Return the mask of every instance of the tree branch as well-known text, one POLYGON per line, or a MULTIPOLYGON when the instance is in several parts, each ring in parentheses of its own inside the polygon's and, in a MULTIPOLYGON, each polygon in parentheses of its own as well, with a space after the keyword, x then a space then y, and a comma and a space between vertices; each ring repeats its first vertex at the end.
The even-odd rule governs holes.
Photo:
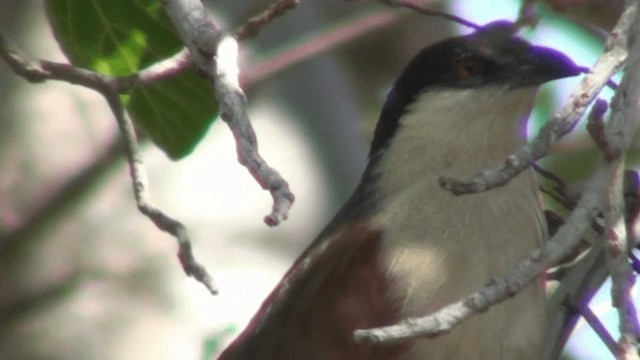
POLYGON ((300 0, 277 0, 262 13, 248 20, 234 32, 236 40, 240 41, 257 36, 260 31, 274 19, 283 15, 288 11, 296 7, 300 2, 300 0))
POLYGON ((472 22, 457 16, 444 12, 432 9, 429 9, 423 6, 424 1, 422 3, 412 0, 377 0, 380 2, 391 7, 406 8, 414 11, 421 14, 429 16, 440 17, 452 21, 470 28, 476 29, 480 29, 480 26, 472 22))
POLYGON ((20 75, 31 82, 39 82, 47 80, 59 80, 93 89, 104 96, 115 116, 125 143, 125 148, 131 172, 134 193, 139 210, 153 221, 158 228, 171 234, 177 239, 179 246, 179 251, 178 255, 185 272, 205 285, 212 294, 216 294, 217 290, 205 268, 196 261, 192 253, 190 240, 183 225, 179 222, 168 216, 152 204, 148 190, 147 181, 133 125, 125 112, 118 95, 114 88, 114 82, 116 78, 103 75, 89 70, 77 68, 71 65, 55 63, 46 61, 33 61, 8 47, 8 39, 0 32, 0 56, 6 61, 16 74, 20 75))
POLYGON ((109 80, 114 91, 121 93, 126 92, 135 87, 151 83, 170 77, 179 75, 183 71, 191 66, 191 59, 187 49, 183 48, 172 56, 154 63, 145 68, 138 71, 132 74, 124 76, 115 76, 109 80))
POLYGON ((138 208, 141 212, 154 222, 158 228, 169 233, 175 237, 178 242, 179 248, 178 256, 183 268, 187 275, 192 276, 204 285, 214 296, 218 291, 211 277, 203 266, 197 262, 192 252, 191 243, 185 227, 182 223, 170 217, 152 203, 148 187, 148 181, 136 136, 133 124, 126 113, 119 97, 115 92, 101 91, 115 116, 125 142, 125 149, 132 177, 134 194, 138 208))
POLYGON ((598 242, 593 246, 571 266, 567 269, 561 284, 554 290, 547 301, 546 305, 549 322, 546 333, 541 359, 548 360, 554 360, 559 359, 565 344, 579 320, 580 315, 574 312, 570 305, 578 302, 587 305, 608 276, 605 266, 603 246, 598 242))
MULTIPOLYGON (((625 215, 623 179, 625 160, 624 156, 629 147, 640 122, 640 75, 638 71, 640 67, 640 27, 638 23, 640 19, 640 12, 637 12, 628 45, 630 55, 627 70, 621 84, 612 101, 612 114, 605 133, 606 137, 598 143, 605 160, 615 167, 616 171, 611 173, 610 183, 605 196, 604 218, 605 222, 605 232, 604 236, 607 267, 612 278, 612 288, 611 293, 613 306, 618 309, 621 335, 618 343, 620 351, 617 355, 619 359, 628 360, 639 360, 638 343, 640 335, 640 326, 638 322, 637 313, 631 295, 631 291, 635 281, 635 276, 627 255, 634 246, 633 237, 628 236, 625 221, 625 215)), ((635 5, 639 6, 640 1, 634 0, 635 5)))
POLYGON ((357 15, 338 24, 332 24, 323 29, 318 30, 315 35, 310 36, 310 40, 275 54, 246 68, 241 75, 241 84, 255 84, 293 65, 324 53, 381 27, 391 25, 403 17, 399 14, 386 9, 362 15, 357 15))
POLYGON ((565 305, 580 314, 603 342, 614 356, 619 353, 619 347, 604 325, 588 306, 581 298, 579 301, 575 302, 566 301, 565 305))
POLYGON ((510 273, 503 277, 492 280, 490 284, 456 302, 446 306, 431 314, 423 317, 406 319, 395 325, 373 329, 357 330, 354 335, 357 342, 379 342, 390 343, 418 337, 434 337, 449 332, 456 326, 471 316, 485 311, 490 307, 511 297, 544 272, 549 265, 555 263, 570 253, 576 246, 580 244, 581 236, 590 226, 591 222, 598 214, 602 201, 599 190, 607 183, 610 167, 605 164, 597 170, 590 182, 587 190, 566 222, 551 239, 540 248, 532 252, 528 258, 519 262, 510 273))
MULTIPOLYGON (((32 82, 42 82, 48 80, 58 80, 87 87, 99 91, 107 89, 111 92, 125 92, 137 87, 168 77, 177 75, 192 64, 190 51, 185 48, 168 58, 155 63, 130 75, 120 76, 110 76, 75 67, 71 65, 43 60, 32 60, 15 50, 5 35, 0 30, 0 55, 15 73, 32 82)), ((106 148, 105 154, 72 177, 43 207, 27 220, 23 226, 3 236, 0 240, 3 249, 7 250, 30 236, 54 213, 58 214, 60 208, 70 201, 62 200, 77 196, 93 182, 87 179, 97 179, 104 172, 98 169, 108 168, 114 163, 123 147, 118 138, 106 148)), ((185 269, 190 274, 198 274, 203 279, 208 277, 197 263, 189 265, 194 262, 184 227, 179 223, 172 223, 171 219, 165 218, 166 226, 159 224, 163 230, 171 229, 181 245, 179 255, 185 269)), ((359 26, 353 31, 349 31, 347 37, 338 42, 327 42, 320 40, 328 36, 319 36, 319 40, 312 42, 324 44, 319 49, 326 49, 366 32, 371 29, 394 21, 399 17, 394 14, 386 12, 363 17, 365 26, 359 26)), ((283 13, 272 10, 294 2, 290 0, 279 0, 264 13, 254 18, 262 26, 283 13)), ((267 66, 270 70, 265 72, 261 72, 257 79, 249 79, 247 83, 252 84, 273 74, 283 67, 291 65, 288 63, 273 67, 267 66)), ((154 222, 163 217, 150 209, 147 201, 138 206, 145 211, 147 216, 155 217, 154 222)), ((285 207, 282 202, 289 200, 285 197, 277 197, 274 208, 281 209, 285 207)), ((241 139, 243 132, 252 131, 245 128, 236 132, 241 139)), ((287 51, 288 56, 298 52, 298 48, 287 51)), ((318 51, 307 54, 308 58, 317 55, 318 51)), ((244 31, 241 26, 235 33, 240 34, 244 31)), ((241 149, 252 144, 240 145, 241 149)), ((248 35, 240 35, 245 40, 248 35)), ((213 289, 213 285, 208 285, 207 288, 213 289)), ((303 58, 295 57, 297 62, 303 58)), ((3 251, 4 255, 11 251, 3 251)), ((300 46, 306 47, 307 43, 300 46)))
POLYGON ((233 37, 224 35, 209 16, 199 0, 161 0, 168 15, 189 51, 194 64, 212 85, 221 110, 221 117, 229 126, 236 140, 239 162, 246 167, 263 189, 269 190, 274 200, 271 213, 264 218, 265 222, 271 226, 277 225, 288 217, 289 210, 294 200, 294 196, 289 189, 288 183, 284 180, 276 170, 268 166, 258 152, 256 136, 246 111, 246 98, 238 83, 237 52, 237 43, 233 37))

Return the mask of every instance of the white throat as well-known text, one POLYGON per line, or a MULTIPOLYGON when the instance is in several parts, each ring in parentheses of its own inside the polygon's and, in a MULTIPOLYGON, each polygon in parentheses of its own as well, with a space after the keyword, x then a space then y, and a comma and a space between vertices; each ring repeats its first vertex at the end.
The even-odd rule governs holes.
POLYGON ((524 123, 534 104, 538 88, 509 89, 506 85, 476 89, 453 89, 429 91, 419 96, 409 107, 382 158, 378 167, 385 190, 393 191, 397 186, 401 187, 424 178, 427 172, 431 174, 468 177, 485 168, 498 165, 511 152, 523 144, 524 123))
MULTIPOLYGON (((422 315, 459 299, 477 289, 493 277, 502 276, 541 242, 545 232, 538 189, 534 174, 529 171, 515 178, 506 186, 487 192, 457 197, 439 187, 436 181, 441 174, 466 178, 484 169, 495 167, 522 144, 523 123, 533 107, 537 88, 515 89, 493 88, 434 91, 421 95, 402 118, 393 138, 377 164, 377 193, 381 195, 380 211, 374 220, 384 229, 383 261, 388 275, 398 285, 390 294, 398 302, 405 316, 422 315)), ((544 321, 544 298, 541 287, 530 286, 523 294, 501 306, 501 311, 494 310, 462 326, 453 334, 431 341, 420 341, 410 359, 449 359, 468 358, 468 354, 477 353, 479 358, 504 359, 529 359, 537 354, 517 355, 520 349, 527 349, 541 337, 544 321), (520 319, 531 325, 525 329, 518 323, 520 319), (522 308, 531 309, 523 314, 522 308)))

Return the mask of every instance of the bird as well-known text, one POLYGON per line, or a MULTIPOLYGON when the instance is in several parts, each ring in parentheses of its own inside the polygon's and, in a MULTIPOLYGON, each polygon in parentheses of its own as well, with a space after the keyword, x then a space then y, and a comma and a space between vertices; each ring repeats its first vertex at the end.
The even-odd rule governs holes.
POLYGON ((477 290, 494 278, 505 275, 521 260, 542 243, 547 235, 542 202, 536 177, 532 170, 524 171, 504 186, 486 192, 457 196, 440 188, 437 180, 443 175, 464 178, 501 164, 507 156, 525 144, 525 124, 534 106, 540 86, 549 81, 577 75, 581 72, 571 59, 558 50, 532 44, 517 35, 512 22, 496 21, 478 27, 469 34, 447 38, 422 49, 396 78, 383 106, 375 129, 365 170, 357 187, 335 216, 298 258, 263 303, 246 328, 219 356, 219 360, 456 360, 480 359, 501 360, 539 360, 545 329, 545 297, 542 279, 530 284, 514 297, 467 320, 447 334, 431 339, 415 339, 393 344, 362 344, 354 341, 354 330, 391 325, 404 319, 428 314, 477 290))

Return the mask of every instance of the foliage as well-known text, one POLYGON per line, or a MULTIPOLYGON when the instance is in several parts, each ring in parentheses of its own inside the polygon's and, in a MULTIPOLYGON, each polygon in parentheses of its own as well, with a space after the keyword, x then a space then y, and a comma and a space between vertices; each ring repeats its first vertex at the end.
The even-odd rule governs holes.
MULTIPOLYGON (((126 76, 176 53, 183 47, 158 0, 112 0, 108 2, 61 0, 48 0, 46 4, 49 18, 56 36, 63 50, 73 64, 108 75, 126 76)), ((209 85, 190 69, 176 76, 136 88, 125 96, 127 107, 134 120, 167 155, 174 159, 182 158, 191 152, 206 132, 217 113, 218 108, 209 85)))

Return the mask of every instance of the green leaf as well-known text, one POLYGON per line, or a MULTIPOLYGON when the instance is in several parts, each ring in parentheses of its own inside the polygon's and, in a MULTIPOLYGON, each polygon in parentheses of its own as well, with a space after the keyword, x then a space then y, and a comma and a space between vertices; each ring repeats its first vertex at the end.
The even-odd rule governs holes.
MULTIPOLYGON (((57 39, 66 55, 74 65, 90 69, 108 75, 125 75, 130 74, 178 52, 183 46, 158 0, 47 0, 46 4, 50 21, 57 39)), ((209 85, 192 70, 187 70, 177 76, 136 88, 127 96, 123 96, 128 110, 137 125, 143 129, 158 146, 174 159, 182 158, 191 152, 204 135, 217 114, 218 108, 209 85)))

